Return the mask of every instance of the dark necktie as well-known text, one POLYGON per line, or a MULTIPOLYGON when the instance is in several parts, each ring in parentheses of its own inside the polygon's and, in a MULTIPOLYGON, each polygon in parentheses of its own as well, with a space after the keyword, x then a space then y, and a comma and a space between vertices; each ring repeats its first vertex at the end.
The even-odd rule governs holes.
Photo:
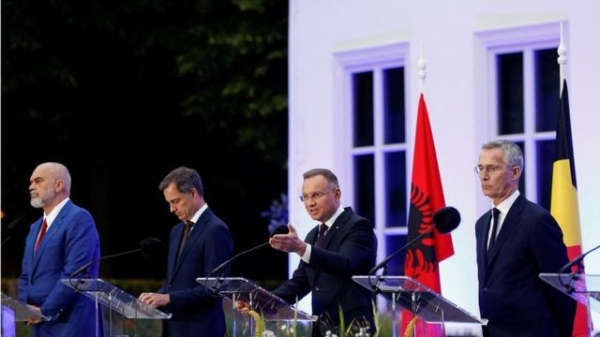
POLYGON ((317 247, 321 247, 324 239, 325 233, 326 232, 328 228, 326 224, 325 223, 321 223, 319 227, 318 237, 316 242, 315 245, 317 247))
POLYGON ((38 247, 40 246, 41 242, 44 237, 47 230, 47 223, 45 218, 44 217, 39 237, 35 245, 35 247, 34 251, 37 251, 38 247))
POLYGON ((188 221, 184 222, 185 226, 183 235, 179 251, 178 257, 178 259, 181 254, 185 246, 191 230, 194 224, 195 223, 191 221, 188 221))
POLYGON ((498 225, 500 210, 496 208, 493 208, 492 213, 492 226, 491 230, 492 232, 488 249, 489 250, 492 248, 495 243, 496 238, 498 229, 498 225))

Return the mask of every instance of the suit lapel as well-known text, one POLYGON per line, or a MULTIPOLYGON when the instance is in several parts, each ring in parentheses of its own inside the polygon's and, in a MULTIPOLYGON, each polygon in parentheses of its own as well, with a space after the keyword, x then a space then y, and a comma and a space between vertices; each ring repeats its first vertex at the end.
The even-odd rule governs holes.
POLYGON ((172 265, 173 271, 171 274, 171 279, 173 279, 179 270, 184 260, 189 253, 193 246, 193 243, 200 238, 203 234, 207 227, 206 223, 207 224, 212 216, 210 209, 206 209, 202 214, 194 225, 189 237, 183 250, 178 258, 179 247, 181 243, 181 239, 183 234, 184 226, 183 222, 178 224, 179 228, 175 236, 179 241, 172 245, 173 247, 170 251, 170 257, 172 261, 172 265))
POLYGON ((47 230, 44 237, 37 250, 35 250, 35 244, 37 240, 37 236, 41 228, 43 216, 36 225, 36 234, 33 239, 33 243, 32 247, 33 251, 32 256, 33 265, 32 274, 37 267, 40 260, 43 255, 45 249, 52 241, 56 240, 58 231, 62 228, 65 218, 71 208, 72 202, 68 201, 60 211, 56 218, 54 220, 52 224, 47 230))
MULTIPOLYGON (((322 249, 326 249, 335 236, 340 230, 346 224, 349 219, 350 215, 350 211, 346 208, 335 221, 329 229, 327 233, 324 238, 324 240, 322 244, 322 249)), ((318 228, 317 226, 317 230, 318 232, 318 228)))

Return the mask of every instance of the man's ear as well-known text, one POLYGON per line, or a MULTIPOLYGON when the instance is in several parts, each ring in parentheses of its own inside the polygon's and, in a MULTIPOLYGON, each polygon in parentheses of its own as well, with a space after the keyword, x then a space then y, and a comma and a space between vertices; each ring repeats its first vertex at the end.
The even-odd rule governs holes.
POLYGON ((55 183, 55 191, 58 192, 62 191, 64 189, 64 185, 65 187, 64 181, 59 179, 55 183))
POLYGON ((522 173, 520 168, 517 166, 513 166, 511 169, 511 178, 514 180, 518 180, 520 178, 521 174, 522 173))

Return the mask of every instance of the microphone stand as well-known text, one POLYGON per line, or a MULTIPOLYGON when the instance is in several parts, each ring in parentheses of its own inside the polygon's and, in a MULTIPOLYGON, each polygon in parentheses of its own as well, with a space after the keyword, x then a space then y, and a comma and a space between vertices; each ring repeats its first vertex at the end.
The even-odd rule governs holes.
POLYGON ((382 277, 387 275, 387 263, 393 258, 405 250, 409 247, 415 242, 431 232, 437 227, 433 225, 412 239, 402 247, 394 252, 379 263, 369 271, 369 283, 376 294, 380 292, 379 285, 381 282, 382 277), (383 267, 383 271, 381 275, 376 275, 377 270, 381 269, 383 267), (377 276, 375 282, 371 282, 371 276, 377 276))
POLYGON ((17 226, 21 219, 19 218, 17 218, 7 225, 7 228, 6 226, 8 236, 1 242, 0 246, 2 246, 7 242, 8 242, 11 237, 13 229, 17 226))
MULTIPOLYGON (((214 287, 208 287, 208 279, 212 276, 216 274, 216 272, 220 270, 230 263, 236 259, 241 256, 269 245, 269 241, 244 251, 237 254, 231 258, 222 263, 218 266, 209 272, 209 273, 205 278, 206 282, 205 287, 211 294, 218 294, 218 289, 222 283, 222 279, 223 273, 222 273, 216 278, 214 287)), ((288 230, 287 226, 281 225, 276 228, 271 234, 270 237, 280 234, 286 234, 288 230)), ((220 293, 218 297, 222 297, 220 293)))
MULTIPOLYGON (((269 241, 259 245, 239 253, 222 263, 211 271, 205 278, 206 282, 205 286, 209 292, 209 293, 217 295, 219 287, 222 283, 222 278, 224 273, 221 273, 216 277, 214 286, 209 288, 208 283, 208 279, 229 264, 236 259, 241 256, 269 245, 269 241)), ((219 294, 219 298, 223 296, 219 294)))
POLYGON ((89 271, 88 273, 87 268, 96 262, 105 259, 107 259, 138 252, 142 251, 142 248, 138 248, 124 252, 118 253, 97 258, 88 263, 87 263, 71 274, 69 278, 69 282, 74 289, 78 292, 78 288, 77 284, 83 284, 82 278, 74 278, 83 271, 86 270, 85 278, 89 277, 89 271))
POLYGON ((565 287, 567 294, 572 294, 576 289, 572 286, 574 282, 580 278, 580 274, 584 271, 584 267, 582 262, 586 255, 587 255, 600 247, 599 245, 579 256, 575 258, 564 266, 561 269, 558 274, 560 284, 565 287), (569 279, 568 283, 565 282, 562 276, 573 266, 577 267, 575 271, 569 273, 569 279))

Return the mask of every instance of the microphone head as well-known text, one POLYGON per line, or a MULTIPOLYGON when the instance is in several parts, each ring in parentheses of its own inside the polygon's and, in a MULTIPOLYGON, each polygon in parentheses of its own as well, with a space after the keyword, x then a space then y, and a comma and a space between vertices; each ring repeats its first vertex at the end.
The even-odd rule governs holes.
POLYGON ((457 209, 451 206, 447 206, 440 209, 435 212, 433 216, 433 221, 436 228, 439 233, 444 234, 448 233, 452 231, 457 228, 461 220, 461 216, 457 209))
POLYGON ((281 234, 287 234, 288 232, 288 227, 285 225, 281 225, 276 228, 270 233, 270 237, 273 237, 274 235, 281 234))
POLYGON ((142 240, 140 244, 141 248, 141 253, 144 258, 149 261, 153 261, 161 257, 164 253, 164 246, 163 242, 159 239, 150 237, 151 238, 146 238, 142 240))

